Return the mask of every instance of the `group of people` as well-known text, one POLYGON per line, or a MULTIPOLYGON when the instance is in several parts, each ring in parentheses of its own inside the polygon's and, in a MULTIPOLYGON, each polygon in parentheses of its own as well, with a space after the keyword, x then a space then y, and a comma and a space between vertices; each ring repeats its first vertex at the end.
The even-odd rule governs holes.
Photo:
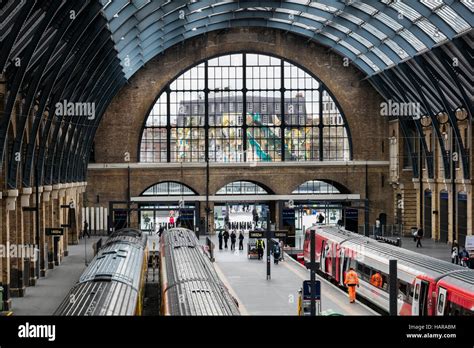
MULTIPOLYGON (((235 250, 236 240, 239 239, 239 250, 244 250, 243 242, 245 238, 243 231, 239 231, 238 238, 235 229, 230 232, 226 230, 224 231, 220 231, 218 235, 219 250, 228 249, 228 243, 230 238, 230 250, 235 250)), ((277 264, 282 258, 282 249, 280 243, 273 243, 273 246, 271 252, 274 258, 274 263, 277 264)), ((258 239, 256 242, 256 246, 258 258, 260 261, 263 257, 265 247, 265 243, 263 239, 258 239)))
MULTIPOLYGON (((279 243, 274 241, 271 251, 272 256, 273 254, 274 264, 278 264, 279 261, 284 259, 283 258, 282 247, 283 243, 281 240, 279 243)), ((263 257, 265 247, 265 243, 263 239, 258 239, 256 243, 256 246, 258 258, 260 261, 263 257)))
MULTIPOLYGON (((237 233, 233 230, 232 229, 230 234, 226 229, 224 232, 220 231, 218 235, 219 246, 219 250, 223 250, 223 241, 224 243, 224 248, 228 250, 228 245, 229 237, 231 242, 230 248, 231 250, 235 250, 235 246, 237 238, 237 233)), ((239 242, 239 250, 243 250, 243 244, 244 236, 243 231, 240 231, 238 236, 239 242)))
POLYGON ((469 260, 470 256, 469 252, 463 247, 462 246, 460 251, 460 248, 456 240, 454 240, 452 245, 451 252, 451 257, 452 263, 459 264, 464 267, 467 267, 468 265, 469 260))

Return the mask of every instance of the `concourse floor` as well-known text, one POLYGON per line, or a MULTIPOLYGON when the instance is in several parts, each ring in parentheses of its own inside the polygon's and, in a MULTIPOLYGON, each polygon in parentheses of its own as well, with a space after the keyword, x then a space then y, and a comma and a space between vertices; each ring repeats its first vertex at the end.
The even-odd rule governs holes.
POLYGON ((51 270, 47 270, 46 276, 38 279, 36 286, 26 287, 25 296, 21 298, 12 297, 12 309, 13 315, 52 315, 66 296, 70 290, 76 283, 85 269, 85 256, 87 252, 87 260, 90 261, 93 257, 93 244, 102 237, 93 236, 90 238, 86 238, 86 244, 84 247, 84 239, 80 240, 78 245, 71 245, 68 247, 69 255, 63 259, 60 265, 51 270))
MULTIPOLYGON (((272 257, 271 270, 271 280, 266 280, 266 262, 262 260, 247 259, 247 234, 244 241, 244 251, 230 251, 230 242, 229 249, 219 250, 217 236, 211 237, 215 245, 215 267, 221 278, 239 303, 240 310, 243 315, 297 315, 297 307, 298 291, 301 287, 303 280, 309 280, 309 271, 285 254, 285 260, 274 266, 272 257)), ((323 279, 321 283, 322 301, 322 310, 331 310, 344 315, 376 315, 376 313, 364 305, 358 302, 350 304, 346 293, 323 279)), ((238 248, 238 241, 235 246, 238 248)), ((318 275, 317 279, 322 280, 318 275)))

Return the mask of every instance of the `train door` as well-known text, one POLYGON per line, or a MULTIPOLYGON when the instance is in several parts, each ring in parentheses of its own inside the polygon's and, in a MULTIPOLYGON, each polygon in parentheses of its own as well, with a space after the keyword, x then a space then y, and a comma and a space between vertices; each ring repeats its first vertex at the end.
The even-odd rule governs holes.
POLYGON ((340 251, 340 270, 339 268, 340 276, 339 274, 340 285, 344 285, 344 281, 345 273, 347 272, 349 265, 350 258, 348 257, 346 257, 346 253, 344 248, 341 248, 340 251))
POLYGON ((415 279, 415 286, 413 302, 412 309, 412 315, 419 316, 426 315, 427 311, 428 291, 429 285, 427 282, 420 279, 415 279))
POLYGON ((337 279, 337 249, 338 245, 334 243, 332 246, 332 251, 331 258, 332 262, 331 267, 331 272, 333 279, 337 279))
POLYGON ((445 312, 446 308, 447 300, 447 291, 445 288, 439 287, 438 294, 436 309, 436 315, 439 316, 443 316, 445 312))
POLYGON ((327 262, 327 257, 329 253, 329 246, 327 242, 326 241, 322 241, 321 251, 320 260, 320 267, 322 272, 327 273, 327 269, 328 270, 326 262, 327 262))

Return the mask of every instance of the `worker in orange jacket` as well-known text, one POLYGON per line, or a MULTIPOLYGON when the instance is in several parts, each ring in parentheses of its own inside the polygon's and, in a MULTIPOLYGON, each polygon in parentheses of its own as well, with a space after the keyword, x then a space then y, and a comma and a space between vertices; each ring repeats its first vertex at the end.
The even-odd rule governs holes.
POLYGON ((381 288, 383 282, 382 277, 379 272, 375 272, 372 276, 370 282, 372 285, 378 288, 381 288))
POLYGON ((351 266, 349 270, 346 274, 344 284, 348 287, 348 291, 350 303, 354 303, 355 301, 356 295, 356 291, 355 286, 359 287, 359 281, 357 273, 356 273, 352 267, 351 266))

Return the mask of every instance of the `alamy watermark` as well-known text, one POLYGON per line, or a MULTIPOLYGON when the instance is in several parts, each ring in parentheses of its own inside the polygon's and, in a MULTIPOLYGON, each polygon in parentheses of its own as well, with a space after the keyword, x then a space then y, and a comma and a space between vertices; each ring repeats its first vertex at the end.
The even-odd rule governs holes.
POLYGON ((55 115, 57 116, 82 117, 86 117, 90 120, 94 120, 96 115, 95 116, 96 108, 95 103, 83 102, 82 103, 78 102, 75 103, 64 100, 63 102, 59 102, 55 104, 55 115))
POLYGON ((11 244, 8 242, 5 244, 0 244, 0 258, 8 258, 29 259, 36 263, 38 254, 37 255, 37 250, 34 245, 15 244, 11 244))
POLYGON ((390 99, 389 98, 388 102, 382 102, 380 105, 381 111, 380 109, 380 114, 383 116, 405 117, 409 117, 417 120, 421 118, 421 107, 420 103, 410 102, 396 102, 390 99))

